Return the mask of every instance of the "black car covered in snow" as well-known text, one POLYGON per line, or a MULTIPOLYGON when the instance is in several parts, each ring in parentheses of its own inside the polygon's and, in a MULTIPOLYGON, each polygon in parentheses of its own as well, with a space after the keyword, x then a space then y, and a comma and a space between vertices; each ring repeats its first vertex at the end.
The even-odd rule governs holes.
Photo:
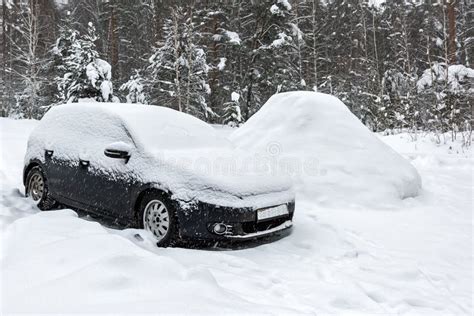
POLYGON ((26 194, 34 200, 40 209, 50 209, 60 204, 110 218, 123 227, 143 228, 155 237, 159 246, 172 246, 182 240, 229 241, 253 239, 281 232, 291 227, 295 205, 292 185, 288 178, 271 176, 267 173, 238 167, 247 165, 241 158, 249 153, 238 152, 227 139, 220 137, 214 128, 195 117, 164 107, 144 105, 93 103, 76 103, 53 107, 42 119, 29 138, 23 178, 26 194))

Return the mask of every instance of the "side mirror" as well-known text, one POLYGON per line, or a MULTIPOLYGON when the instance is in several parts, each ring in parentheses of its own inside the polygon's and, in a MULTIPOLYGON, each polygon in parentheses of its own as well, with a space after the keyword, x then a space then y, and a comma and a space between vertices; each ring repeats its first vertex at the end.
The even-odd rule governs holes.
POLYGON ((109 144, 104 151, 104 155, 111 158, 118 159, 124 159, 126 164, 127 163, 131 155, 130 153, 132 149, 132 146, 123 142, 118 142, 110 144, 109 144))

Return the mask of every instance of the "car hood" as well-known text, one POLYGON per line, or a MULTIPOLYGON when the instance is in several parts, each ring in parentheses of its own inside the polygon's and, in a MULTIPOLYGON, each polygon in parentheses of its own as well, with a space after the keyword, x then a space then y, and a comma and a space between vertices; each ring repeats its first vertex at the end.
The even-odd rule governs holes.
POLYGON ((285 203, 294 199, 293 185, 290 177, 284 174, 279 174, 270 168, 269 161, 255 155, 232 149, 208 148, 204 149, 163 151, 152 153, 154 164, 160 171, 162 179, 167 178, 166 185, 176 198, 182 201, 190 201, 197 200, 208 203, 225 206, 252 207, 262 207, 285 203))

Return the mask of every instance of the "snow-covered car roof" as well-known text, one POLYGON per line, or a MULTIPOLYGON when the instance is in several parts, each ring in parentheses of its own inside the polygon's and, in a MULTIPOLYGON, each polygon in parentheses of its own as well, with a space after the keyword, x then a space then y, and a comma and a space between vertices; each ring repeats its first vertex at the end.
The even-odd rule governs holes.
POLYGON ((51 110, 54 112, 62 112, 63 115, 68 114, 80 120, 83 116, 89 117, 96 116, 100 113, 108 115, 108 124, 124 125, 134 140, 140 147, 151 151, 158 150, 165 150, 186 148, 225 147, 231 146, 228 140, 218 135, 212 127, 206 123, 190 115, 166 107, 138 104, 110 103, 74 103, 57 106, 51 110))

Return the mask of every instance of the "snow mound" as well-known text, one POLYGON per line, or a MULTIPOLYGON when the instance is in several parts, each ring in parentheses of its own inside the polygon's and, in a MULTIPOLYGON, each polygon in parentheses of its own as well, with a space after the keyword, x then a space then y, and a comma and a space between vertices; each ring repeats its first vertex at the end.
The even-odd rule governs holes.
POLYGON ((352 204, 363 205, 377 201, 385 203, 418 195, 421 188, 421 180, 417 171, 409 162, 383 143, 360 122, 338 98, 329 95, 313 92, 288 92, 272 96, 262 108, 240 128, 229 136, 240 149, 256 151, 260 156, 271 160, 278 171, 290 173, 295 179, 298 186, 298 192, 315 198, 322 203, 338 203, 342 201, 352 204))

